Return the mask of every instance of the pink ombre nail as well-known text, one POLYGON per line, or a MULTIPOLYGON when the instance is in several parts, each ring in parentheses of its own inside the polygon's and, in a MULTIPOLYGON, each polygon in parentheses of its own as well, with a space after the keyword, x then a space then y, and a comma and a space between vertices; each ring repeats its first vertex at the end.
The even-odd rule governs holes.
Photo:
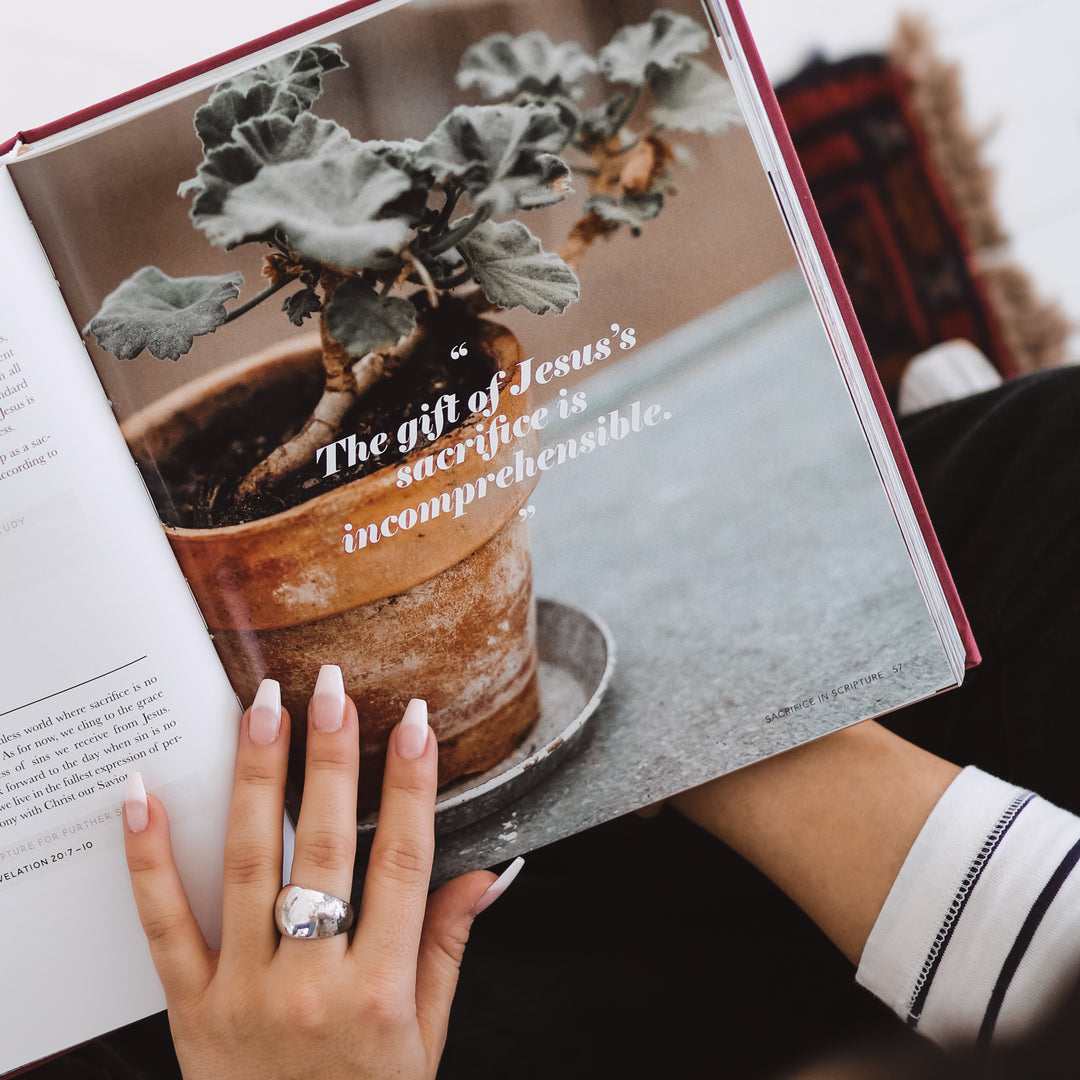
POLYGON ((332 733, 340 730, 344 722, 345 694, 342 672, 338 665, 323 665, 320 669, 310 706, 311 725, 315 730, 326 733, 332 733))
POLYGON ((397 734, 397 749, 400 756, 407 759, 414 760, 422 756, 426 748, 429 731, 427 705, 424 699, 411 699, 404 712, 397 734))
POLYGON ((132 771, 127 776, 125 784, 124 803, 125 816, 128 829, 132 833, 138 833, 145 830, 149 823, 149 815, 147 797, 141 774, 137 771, 132 771))
POLYGON ((272 744, 277 738, 282 718, 280 685, 276 680, 263 679, 259 686, 251 707, 249 717, 249 735, 252 742, 262 745, 272 744))
POLYGON ((484 911, 500 898, 517 877, 524 864, 524 860, 518 856, 510 865, 489 887, 482 895, 470 911, 470 915, 475 917, 484 911))

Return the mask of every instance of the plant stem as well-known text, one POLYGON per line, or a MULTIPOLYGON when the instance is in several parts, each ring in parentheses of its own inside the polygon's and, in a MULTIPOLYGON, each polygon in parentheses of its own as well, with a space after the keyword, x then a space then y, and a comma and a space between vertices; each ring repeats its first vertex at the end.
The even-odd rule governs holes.
POLYGON ((627 105, 619 116, 617 122, 613 128, 613 132, 618 132, 626 125, 641 99, 644 87, 638 86, 630 98, 627 105))
POLYGON ((430 231, 430 235, 436 235, 440 233, 446 228, 463 192, 459 185, 447 190, 445 203, 440 212, 430 231))
POLYGON ((439 255, 453 247, 463 238, 490 218, 492 213, 490 207, 472 214, 446 233, 429 248, 427 253, 431 255, 439 255))
POLYGON ((413 351, 425 334, 419 322, 402 343, 379 352, 370 352, 359 358, 352 357, 343 346, 330 335, 326 325, 325 312, 336 289, 346 277, 331 271, 324 271, 320 284, 323 295, 320 329, 325 380, 322 394, 313 411, 297 434, 277 447, 245 476, 236 492, 235 501, 239 505, 285 481, 289 476, 313 465, 317 450, 340 436, 344 419, 358 399, 384 378, 390 375, 413 351))
POLYGON ((413 268, 415 274, 420 280, 427 294, 429 302, 433 308, 438 307, 439 302, 436 284, 424 262, 408 252, 407 260, 413 268))
POLYGON ((356 398, 352 390, 326 387, 312 414, 297 434, 274 449, 272 453, 247 474, 237 490, 236 499, 241 503, 278 482, 312 461, 318 447, 334 440, 340 429, 342 421, 356 398))
POLYGON ((619 226, 602 218, 598 213, 590 212, 578 220, 568 234, 567 239, 557 253, 571 269, 576 272, 585 256, 592 247, 599 239, 609 236, 617 230, 619 226))
POLYGON ((297 279, 293 278, 285 278, 270 285, 248 301, 228 313, 222 325, 226 324, 243 315, 268 298, 297 279))
POLYGON ((434 284, 437 289, 448 291, 466 283, 471 279, 472 274, 468 267, 464 267, 458 274, 448 278, 435 279, 434 284))
POLYGON ((351 372, 354 361, 341 344, 331 337, 327 329, 325 312, 337 287, 344 279, 341 275, 324 270, 320 283, 323 294, 320 331, 325 382, 319 401, 299 432, 277 447, 245 476, 237 490, 236 498, 239 504, 271 487, 311 461, 317 448, 336 437, 342 421, 356 399, 356 384, 351 372))

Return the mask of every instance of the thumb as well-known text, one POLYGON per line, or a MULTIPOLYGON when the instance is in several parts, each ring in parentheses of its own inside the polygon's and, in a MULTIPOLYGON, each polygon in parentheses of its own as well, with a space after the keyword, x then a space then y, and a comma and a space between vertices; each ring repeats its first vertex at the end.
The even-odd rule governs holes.
POLYGON ((487 871, 477 871, 454 879, 440 887, 428 900, 417 960, 416 1005, 418 1022, 428 1054, 440 1055, 445 1038, 450 1009, 473 920, 507 889, 523 866, 523 860, 518 858, 498 877, 487 871))

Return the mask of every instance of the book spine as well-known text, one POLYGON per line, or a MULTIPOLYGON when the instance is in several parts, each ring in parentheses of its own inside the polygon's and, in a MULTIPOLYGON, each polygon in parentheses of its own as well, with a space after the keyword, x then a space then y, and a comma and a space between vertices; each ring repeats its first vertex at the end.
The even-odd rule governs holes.
POLYGON ((55 135, 184 83, 330 22, 375 4, 378 0, 347 0, 340 4, 191 65, 177 70, 126 92, 80 110, 44 125, 19 131, 0 144, 0 158, 9 153, 20 145, 29 145, 55 135))

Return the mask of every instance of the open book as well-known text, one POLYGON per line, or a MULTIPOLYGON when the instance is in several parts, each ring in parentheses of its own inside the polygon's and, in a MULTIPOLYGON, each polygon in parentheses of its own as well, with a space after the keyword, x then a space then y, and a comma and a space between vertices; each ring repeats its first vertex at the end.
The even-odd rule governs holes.
POLYGON ((356 2, 6 146, 0 204, 8 248, 0 269, 0 908, 9 978, 0 994, 0 1071, 9 1070, 157 1010, 164 1004, 127 890, 119 812, 123 777, 135 767, 167 804, 183 879, 209 938, 217 934, 221 851, 238 717, 264 674, 279 679, 291 714, 301 718, 320 663, 340 663, 361 714, 365 764, 357 828, 370 835, 385 737, 411 695, 427 697, 442 752, 437 878, 500 862, 822 734, 956 686, 977 653, 738 5, 581 0, 356 2))

